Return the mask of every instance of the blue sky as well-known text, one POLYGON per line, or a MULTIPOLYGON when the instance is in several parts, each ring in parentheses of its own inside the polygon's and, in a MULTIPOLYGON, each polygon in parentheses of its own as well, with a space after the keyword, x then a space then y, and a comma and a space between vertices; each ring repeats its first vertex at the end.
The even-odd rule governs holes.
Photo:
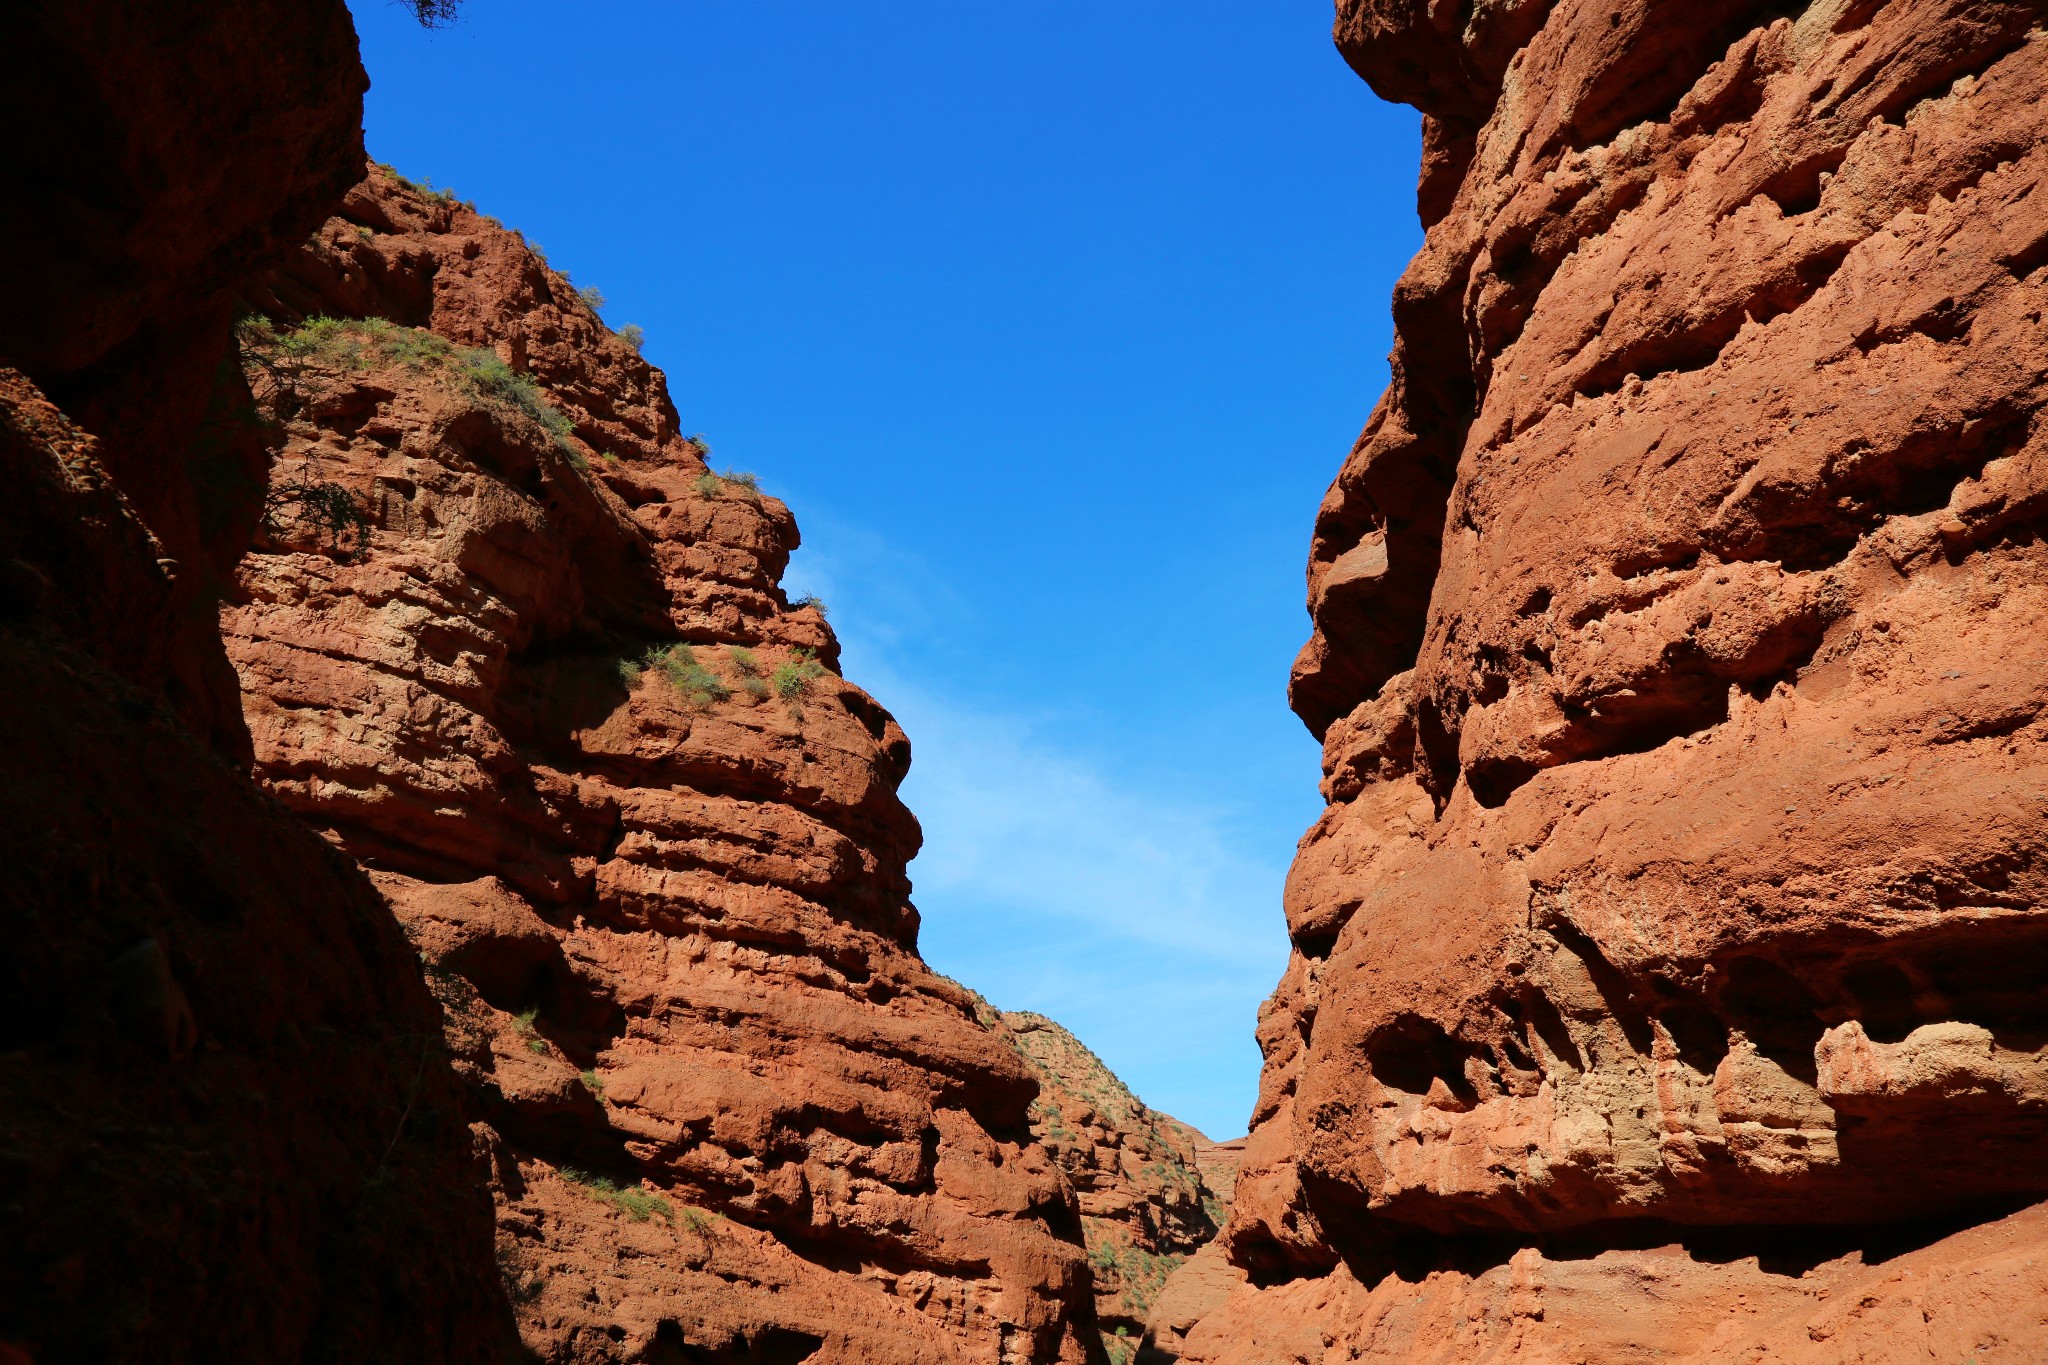
POLYGON ((1307 631, 1301 575, 1314 508, 1386 380, 1391 285, 1421 240, 1413 205, 1418 119, 1376 100, 1330 47, 1328 0, 867 0, 469 0, 456 27, 425 33, 391 0, 352 0, 373 85, 366 111, 371 155, 457 192, 542 244, 555 264, 608 296, 607 318, 642 325, 688 428, 708 434, 717 464, 750 470, 794 508, 805 537, 787 583, 825 598, 845 646, 845 671, 899 715, 915 747, 905 794, 928 836, 913 870, 928 960, 1005 1008, 1042 1010, 1067 1024, 1149 1102, 1223 1138, 1243 1131, 1256 1090, 1255 1012, 1285 963, 1280 887, 1296 839, 1317 812, 1317 748, 1285 707, 1285 672, 1307 631))

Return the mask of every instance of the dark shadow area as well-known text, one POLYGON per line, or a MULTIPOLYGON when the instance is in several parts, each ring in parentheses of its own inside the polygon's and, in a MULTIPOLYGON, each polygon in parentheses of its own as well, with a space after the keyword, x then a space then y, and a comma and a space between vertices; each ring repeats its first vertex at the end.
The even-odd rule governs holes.
POLYGON ((641 1358, 649 1365, 800 1365, 821 1350, 825 1339, 808 1333, 780 1327, 767 1328, 750 1336, 740 1332, 712 1343, 700 1336, 698 1343, 691 1342, 680 1324, 672 1319, 661 1322, 652 1341, 641 1358))
POLYGON ((1551 1261, 1585 1261, 1613 1251, 1644 1251, 1676 1246, 1697 1262, 1722 1265, 1753 1258, 1765 1274, 1796 1279, 1831 1261, 1857 1254, 1866 1265, 1877 1265, 1928 1246, 1970 1228, 2008 1216, 2037 1201, 2030 1196, 1973 1202, 1935 1217, 1879 1223, 1823 1226, 1771 1224, 1717 1227, 1677 1224, 1661 1220, 1619 1220, 1587 1224, 1567 1231, 1539 1236, 1483 1232, 1435 1234, 1385 1225, 1369 1247, 1361 1240, 1343 1259, 1361 1282, 1371 1288, 1389 1275, 1417 1285, 1433 1273, 1450 1271, 1474 1277, 1504 1266, 1521 1250, 1533 1247, 1551 1261))

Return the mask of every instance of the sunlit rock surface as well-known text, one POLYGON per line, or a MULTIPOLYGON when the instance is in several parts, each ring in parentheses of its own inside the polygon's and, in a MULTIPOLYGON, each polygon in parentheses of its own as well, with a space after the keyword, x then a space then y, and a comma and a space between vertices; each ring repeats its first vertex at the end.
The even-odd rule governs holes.
POLYGON ((371 870, 427 965, 457 1064, 477 1098, 498 1208, 499 1256, 527 1343, 549 1361, 1082 1362, 1097 1347, 1074 1195, 1028 1127, 1034 1079, 1014 1048, 976 1020, 972 999, 918 958, 905 868, 920 834, 895 793, 911 756, 905 735, 874 700, 836 675, 836 643, 817 605, 789 603, 777 584, 797 534, 781 502, 707 471, 704 447, 679 432, 663 381, 517 233, 376 169, 256 301, 271 321, 243 328, 245 365, 263 412, 286 436, 269 476, 269 519, 221 616, 264 783, 371 870))
POLYGON ((2029 1361, 2045 1350, 2038 1217, 1990 1221, 2048 1193, 2044 875, 2048 438, 2048 185, 2048 45, 2035 4, 1482 3, 1456 16, 1385 0, 1340 6, 1339 47, 1379 92, 1425 111, 1424 247, 1396 290, 1394 379, 1321 508, 1308 576, 1315 634, 1295 667, 1294 704, 1325 743, 1326 812, 1304 839, 1286 891, 1294 958, 1259 1025, 1267 1072, 1226 1242, 1246 1286, 1194 1331, 1190 1360, 1752 1359, 1878 1360, 1902 1325, 1966 1359, 2029 1361), (1756 1321, 1716 1338, 1743 1302, 1756 1321))

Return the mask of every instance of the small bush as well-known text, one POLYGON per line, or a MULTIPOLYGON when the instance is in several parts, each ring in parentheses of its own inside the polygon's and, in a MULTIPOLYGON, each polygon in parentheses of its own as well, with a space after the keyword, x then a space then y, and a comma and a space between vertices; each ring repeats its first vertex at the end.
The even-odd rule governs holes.
POLYGON ((656 671, 692 705, 702 710, 731 697, 731 688, 699 661, 692 647, 683 642, 668 646, 651 648, 644 657, 645 666, 656 671))
POLYGON ((752 650, 737 645, 728 647, 728 657, 734 669, 740 676, 740 690, 756 701, 765 701, 773 695, 773 689, 765 677, 759 660, 752 650))
POLYGON ((580 1079, 586 1088, 602 1102, 604 1096, 604 1087, 601 1079, 593 1069, 585 1069, 580 1074, 580 1079))
POLYGON ((321 315, 307 319, 296 328, 277 337, 277 348, 283 356, 295 360, 320 362, 346 369, 361 369, 366 363, 359 326, 353 327, 349 321, 321 315))
POLYGON ((492 350, 480 348, 459 349, 429 330, 398 325, 385 318, 341 319, 325 316, 310 317, 290 331, 281 332, 266 318, 251 316, 238 321, 235 335, 246 359, 270 369, 284 388, 295 392, 296 383, 309 363, 347 370, 363 370, 378 364, 401 364, 414 369, 450 365, 457 381, 484 400, 519 410, 540 424, 580 470, 587 462, 572 445, 574 421, 550 403, 541 387, 529 376, 516 371, 492 350))
POLYGON ((453 353, 452 343, 425 329, 401 326, 385 318, 340 319, 320 314, 283 333, 267 318, 252 314, 237 321, 235 335, 245 357, 267 366, 282 379, 292 378, 308 364, 320 364, 339 369, 360 370, 381 363, 401 363, 415 369, 440 362, 453 353))
POLYGON ((515 1303, 531 1303, 544 1291, 547 1281, 541 1277, 528 1275, 525 1263, 517 1250, 502 1243, 496 1249, 496 1261, 509 1295, 515 1303))
POLYGON ((770 680, 776 694, 786 701, 795 701, 809 694, 812 683, 827 673, 825 667, 816 660, 812 652, 806 649, 799 649, 797 658, 784 663, 775 669, 770 680))
POLYGON ((684 1205, 677 1219, 681 1227, 700 1235, 707 1235, 713 1225, 722 1220, 722 1215, 692 1206, 684 1205))
MULTIPOLYGON (((456 201, 455 192, 449 188, 435 189, 430 179, 423 177, 417 180, 407 177, 388 164, 379 163, 381 169, 393 176, 402 186, 430 200, 443 205, 453 205, 456 201)), ((444 8, 451 17, 457 0, 407 0, 418 8, 423 4, 428 7, 444 8)))
POLYGON ((549 1050, 548 1044, 537 1035, 535 1024, 538 1010, 530 1008, 514 1016, 513 1025, 516 1033, 525 1040, 528 1050, 539 1055, 546 1055, 549 1050))
POLYGON ((421 25, 428 28, 443 27, 453 22, 462 0, 403 0, 421 25))
POLYGON ((599 288, 593 285, 587 285, 577 289, 577 296, 586 306, 594 312, 602 310, 607 302, 606 297, 599 288))
POLYGON ((645 1222, 657 1215, 672 1224, 675 1220, 674 1210, 667 1200, 643 1189, 638 1182, 622 1187, 609 1178, 590 1174, 571 1167, 562 1167, 560 1173, 564 1179, 581 1188, 588 1194, 621 1210, 634 1222, 645 1222))
POLYGON ((574 431, 574 424, 567 416, 548 403, 540 386, 529 376, 516 371, 494 352, 483 348, 473 348, 456 352, 456 361, 470 389, 487 400, 518 409, 542 425, 565 450, 574 431))
POLYGON ((417 369, 446 360, 455 351, 452 343, 432 332, 421 328, 401 327, 381 319, 365 319, 365 324, 381 324, 381 328, 371 332, 377 348, 387 361, 417 369))
POLYGON ((637 354, 642 351, 645 341, 645 331, 641 326, 628 322, 616 329, 615 335, 637 354))
POLYGON ((712 449, 704 433, 696 433, 682 439, 684 444, 691 447, 698 458, 708 462, 712 449))
POLYGON ((808 609, 815 610, 820 617, 825 617, 829 615, 826 605, 823 600, 814 594, 807 594, 792 601, 791 606, 793 610, 799 610, 808 609))
POLYGON ((729 493, 747 500, 758 500, 760 496, 759 477, 749 472, 729 469, 713 473, 708 471, 696 478, 693 486, 700 496, 710 499, 717 499, 729 493))

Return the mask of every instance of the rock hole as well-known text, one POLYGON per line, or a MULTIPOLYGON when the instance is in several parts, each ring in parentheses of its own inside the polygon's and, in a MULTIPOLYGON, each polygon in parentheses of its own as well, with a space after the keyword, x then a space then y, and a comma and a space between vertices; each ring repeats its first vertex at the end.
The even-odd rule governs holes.
POLYGON ((1585 1059, 1573 1039, 1560 1012, 1547 996, 1536 992, 1525 999, 1528 1023, 1534 1038, 1540 1038, 1543 1044, 1560 1063, 1574 1071, 1584 1071, 1585 1059))
POLYGON ((1900 1041, 1918 1025, 1914 1003, 1915 989, 1906 974, 1895 964, 1883 960, 1853 965, 1844 975, 1843 986, 1856 1010, 1856 1016, 1869 1037, 1878 1042, 1893 1043, 1900 1041))
POLYGON ((1611 569, 1616 577, 1625 580, 1641 578, 1651 573, 1669 570, 1680 571, 1696 567, 1701 552, 1697 545, 1675 544, 1653 546, 1617 557, 1611 569))
POLYGON ((1337 935, 1336 930, 1299 931, 1291 936, 1294 947, 1304 958, 1316 961, 1326 959, 1333 950, 1337 935))
POLYGON ((1727 964, 1718 992, 1719 1014, 1734 1027, 1740 1029, 1760 1051, 1772 1057, 1790 1073, 1812 1083, 1815 1073, 1813 1050, 1825 1028, 1813 996, 1791 972, 1775 962, 1756 957, 1738 957, 1727 964))
POLYGON ((1970 934, 1976 942, 1952 939, 1934 944, 1914 955, 1913 966, 1941 999, 1941 1017, 1975 1023, 1993 1030, 2006 1045, 2032 1050, 2028 1040, 2042 1033, 2040 1001, 2048 996, 2048 945, 2027 925, 1988 934, 1984 925, 1970 934))
POLYGON ((2048 231, 2044 231, 2040 237, 2012 255, 2001 259, 2001 265, 2017 279, 2025 279, 2048 262, 2048 231))
POLYGON ((822 1349, 823 1338, 808 1333, 780 1327, 767 1328, 750 1339, 741 1333, 715 1346, 690 1344, 679 1322, 664 1319, 641 1358, 650 1365, 800 1365, 822 1349))
POLYGON ((1512 794, 1541 770, 1535 762, 1519 758, 1488 759, 1474 764, 1466 771, 1466 781, 1476 802, 1484 808, 1495 809, 1503 805, 1512 794))
POLYGON ((883 739, 890 719, 887 712, 877 703, 863 694, 849 690, 839 695, 841 702, 860 722, 874 740, 879 741, 883 739))
POLYGON ((1711 1075, 1728 1052, 1728 1032, 1711 1011, 1698 1004, 1686 1004, 1671 1008, 1658 1016, 1684 1064, 1697 1072, 1711 1075))
POLYGON ((1839 168, 1847 153, 1848 143, 1826 149, 1782 171, 1763 185, 1761 192, 1777 204, 1785 218, 1800 216, 1818 207, 1824 189, 1823 176, 1831 174, 1839 168))
POLYGON ((1641 1056, 1649 1056, 1654 1045, 1648 1018, 1637 1005, 1627 980, 1606 958, 1594 940, 1569 922, 1560 918, 1547 926, 1549 932, 1565 949, 1580 959, 1601 995, 1610 1015, 1620 1027, 1631 1049, 1641 1056))
POLYGON ((1464 1064, 1468 1051, 1448 1036, 1440 1025, 1406 1014, 1376 1034, 1366 1045, 1367 1059, 1375 1078, 1384 1086, 1413 1095, 1428 1094, 1433 1082, 1441 1079, 1461 1104, 1476 1104, 1478 1095, 1465 1075, 1464 1064))
POLYGON ((1508 1065, 1517 1070, 1527 1072, 1540 1070, 1536 1060, 1515 1033, 1510 1032, 1502 1035, 1500 1042, 1501 1053, 1508 1065))
POLYGON ((1439 815, 1458 779, 1457 736, 1444 722, 1436 703, 1428 698, 1420 698, 1415 706, 1414 717, 1419 775, 1425 788, 1432 795, 1439 815))

